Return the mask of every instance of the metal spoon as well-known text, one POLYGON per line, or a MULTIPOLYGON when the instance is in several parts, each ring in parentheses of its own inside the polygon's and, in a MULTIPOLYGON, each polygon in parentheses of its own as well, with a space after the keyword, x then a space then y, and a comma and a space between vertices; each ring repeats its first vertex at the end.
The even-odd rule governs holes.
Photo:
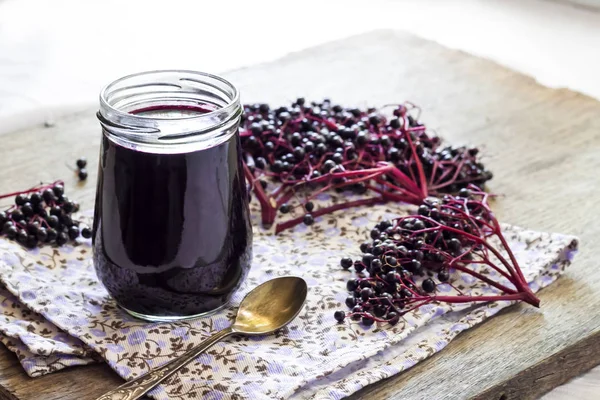
POLYGON ((139 398, 215 344, 230 335, 262 335, 269 334, 283 327, 292 321, 302 309, 307 295, 307 283, 299 277, 280 277, 266 282, 260 285, 247 294, 240 304, 234 323, 229 327, 216 333, 182 355, 164 365, 120 386, 113 390, 97 398, 96 400, 133 400, 139 398))

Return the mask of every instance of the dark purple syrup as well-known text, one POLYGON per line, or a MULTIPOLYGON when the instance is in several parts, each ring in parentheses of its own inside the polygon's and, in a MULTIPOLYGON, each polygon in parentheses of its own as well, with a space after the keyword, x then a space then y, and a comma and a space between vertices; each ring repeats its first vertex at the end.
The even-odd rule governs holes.
POLYGON ((131 311, 148 316, 161 317, 179 317, 196 315, 213 310, 227 303, 245 278, 250 267, 252 238, 246 189, 241 164, 239 138, 237 134, 216 147, 183 154, 159 154, 134 150, 115 143, 103 132, 93 233, 94 261, 98 277, 120 305, 131 311))

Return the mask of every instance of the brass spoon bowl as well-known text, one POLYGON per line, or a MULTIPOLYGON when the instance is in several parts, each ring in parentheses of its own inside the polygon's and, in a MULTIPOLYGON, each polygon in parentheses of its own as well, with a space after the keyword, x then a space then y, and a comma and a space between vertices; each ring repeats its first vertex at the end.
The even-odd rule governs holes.
POLYGON ((215 344, 230 335, 264 335, 272 333, 290 323, 300 312, 306 299, 307 293, 307 283, 300 277, 280 277, 268 281, 258 286, 246 295, 240 304, 234 323, 229 327, 216 333, 182 355, 166 364, 122 385, 115 389, 100 396, 95 400, 133 400, 139 398, 215 344))

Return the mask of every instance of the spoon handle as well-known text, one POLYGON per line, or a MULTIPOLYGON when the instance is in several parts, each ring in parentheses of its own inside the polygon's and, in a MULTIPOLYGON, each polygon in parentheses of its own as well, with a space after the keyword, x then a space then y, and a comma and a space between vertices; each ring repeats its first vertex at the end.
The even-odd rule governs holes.
POLYGON ((95 400, 133 400, 138 399, 147 392, 172 375, 178 370, 187 364, 212 346, 226 337, 235 332, 229 327, 216 333, 200 343, 180 356, 162 366, 151 371, 137 378, 127 382, 115 389, 100 396, 95 400))

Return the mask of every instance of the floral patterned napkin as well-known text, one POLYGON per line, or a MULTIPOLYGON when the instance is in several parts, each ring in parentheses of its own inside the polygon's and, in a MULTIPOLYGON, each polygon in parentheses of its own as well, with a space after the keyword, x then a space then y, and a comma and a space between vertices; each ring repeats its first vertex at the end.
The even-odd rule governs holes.
MULTIPOLYGON (((119 309, 96 278, 90 256, 90 244, 87 240, 74 247, 44 248, 27 251, 12 242, 0 239, 0 280, 4 286, 0 291, 0 341, 17 354, 25 370, 33 377, 68 367, 104 360, 123 378, 130 379, 168 361, 213 333, 228 326, 241 299, 251 288, 273 277, 287 275, 300 275, 309 283, 309 295, 304 310, 285 330, 268 337, 234 337, 218 344, 164 384, 149 393, 160 400, 197 398, 216 399, 337 399, 347 396, 365 386, 403 371, 445 347, 458 333, 483 321, 511 303, 507 302, 454 305, 427 305, 407 315, 395 326, 374 326, 367 330, 353 321, 338 325, 333 318, 333 311, 345 308, 345 282, 352 274, 338 267, 341 256, 359 256, 358 245, 366 238, 371 227, 383 218, 389 218, 405 211, 382 206, 325 216, 310 228, 301 226, 277 236, 256 227, 255 231, 253 268, 245 285, 235 296, 231 306, 210 317, 176 323, 147 323, 133 319, 119 309)), ((534 232, 506 225, 504 232, 533 290, 537 291, 555 281, 570 261, 577 247, 576 238, 564 235, 534 232)), ((459 276, 459 283, 467 293, 486 293, 486 288, 467 276, 459 276)))

